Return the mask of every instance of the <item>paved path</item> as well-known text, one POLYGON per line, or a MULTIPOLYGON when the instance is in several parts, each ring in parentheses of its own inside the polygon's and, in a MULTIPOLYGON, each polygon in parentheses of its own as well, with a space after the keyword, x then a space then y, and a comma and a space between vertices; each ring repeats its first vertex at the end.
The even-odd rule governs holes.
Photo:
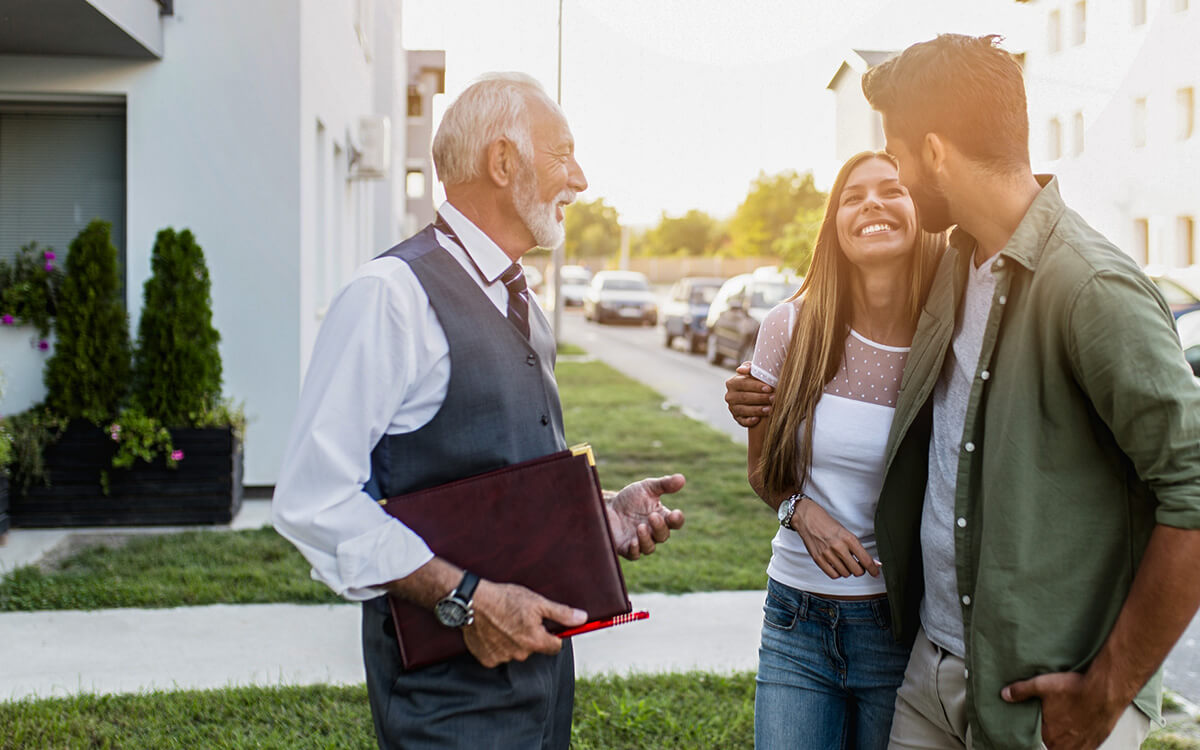
MULTIPOLYGON (((0 642, 7 644, 0 669, 0 700, 92 693, 138 692, 148 690, 207 689, 238 685, 358 684, 363 678, 358 605, 219 605, 165 609, 121 609, 0 613, 0 642)), ((632 594, 633 607, 650 611, 651 619, 575 638, 578 674, 704 670, 725 672, 756 669, 763 591, 681 595, 632 594)), ((35 561, 76 533, 158 533, 167 529, 101 529, 12 530, 0 553, 0 573, 35 561)), ((269 522, 269 501, 247 501, 233 524, 212 531, 259 527, 269 522)))

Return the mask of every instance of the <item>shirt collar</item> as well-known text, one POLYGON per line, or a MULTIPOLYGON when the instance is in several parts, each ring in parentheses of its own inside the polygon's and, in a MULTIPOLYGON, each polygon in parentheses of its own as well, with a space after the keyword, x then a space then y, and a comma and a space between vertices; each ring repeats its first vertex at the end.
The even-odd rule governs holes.
POLYGON ((489 237, 448 201, 444 201, 438 212, 450 226, 463 244, 463 248, 487 283, 494 283, 513 263, 512 259, 489 237))
MULTIPOLYGON (((1035 176, 1042 189, 1031 204, 1018 226, 1000 253, 1021 264, 1031 271, 1035 269, 1054 228, 1066 209, 1060 194, 1056 176, 1043 174, 1035 176)), ((961 228, 957 228, 951 233, 950 244, 961 254, 971 255, 978 244, 974 237, 961 228)))

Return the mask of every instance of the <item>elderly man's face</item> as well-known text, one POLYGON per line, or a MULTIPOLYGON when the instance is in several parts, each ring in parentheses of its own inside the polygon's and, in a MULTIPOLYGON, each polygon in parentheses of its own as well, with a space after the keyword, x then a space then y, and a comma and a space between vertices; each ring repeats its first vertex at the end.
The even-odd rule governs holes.
POLYGON ((586 189, 587 181, 574 155, 574 141, 565 119, 538 97, 531 97, 528 103, 528 111, 533 152, 532 164, 525 165, 514 186, 514 205, 537 246, 552 248, 561 243, 564 237, 563 223, 565 206, 574 201, 577 193, 586 189))

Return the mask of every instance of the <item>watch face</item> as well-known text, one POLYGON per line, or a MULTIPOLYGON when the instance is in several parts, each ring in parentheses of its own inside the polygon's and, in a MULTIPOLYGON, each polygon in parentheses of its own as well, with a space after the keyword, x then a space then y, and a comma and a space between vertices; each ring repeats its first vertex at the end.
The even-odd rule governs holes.
POLYGON ((793 504, 791 501, 786 500, 778 507, 778 520, 782 523, 790 512, 793 504))
POLYGON ((468 624, 469 616, 467 606, 459 600, 449 597, 438 602, 435 606, 434 613, 439 622, 447 627, 458 628, 468 624))

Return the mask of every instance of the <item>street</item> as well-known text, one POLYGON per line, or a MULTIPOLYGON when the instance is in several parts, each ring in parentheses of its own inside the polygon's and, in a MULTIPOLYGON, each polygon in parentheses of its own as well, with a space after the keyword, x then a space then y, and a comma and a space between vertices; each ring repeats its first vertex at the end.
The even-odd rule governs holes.
MULTIPOLYGON (((578 308, 564 312, 562 339, 583 349, 628 376, 652 387, 690 416, 723 430, 742 446, 746 441, 745 430, 737 425, 727 411, 724 400, 724 380, 732 374, 732 368, 710 366, 703 356, 685 353, 682 341, 677 341, 674 349, 668 350, 663 346, 663 329, 659 326, 653 327, 604 325, 586 322, 578 308)), ((1194 704, 1200 704, 1200 615, 1197 615, 1165 661, 1164 685, 1194 704)))

